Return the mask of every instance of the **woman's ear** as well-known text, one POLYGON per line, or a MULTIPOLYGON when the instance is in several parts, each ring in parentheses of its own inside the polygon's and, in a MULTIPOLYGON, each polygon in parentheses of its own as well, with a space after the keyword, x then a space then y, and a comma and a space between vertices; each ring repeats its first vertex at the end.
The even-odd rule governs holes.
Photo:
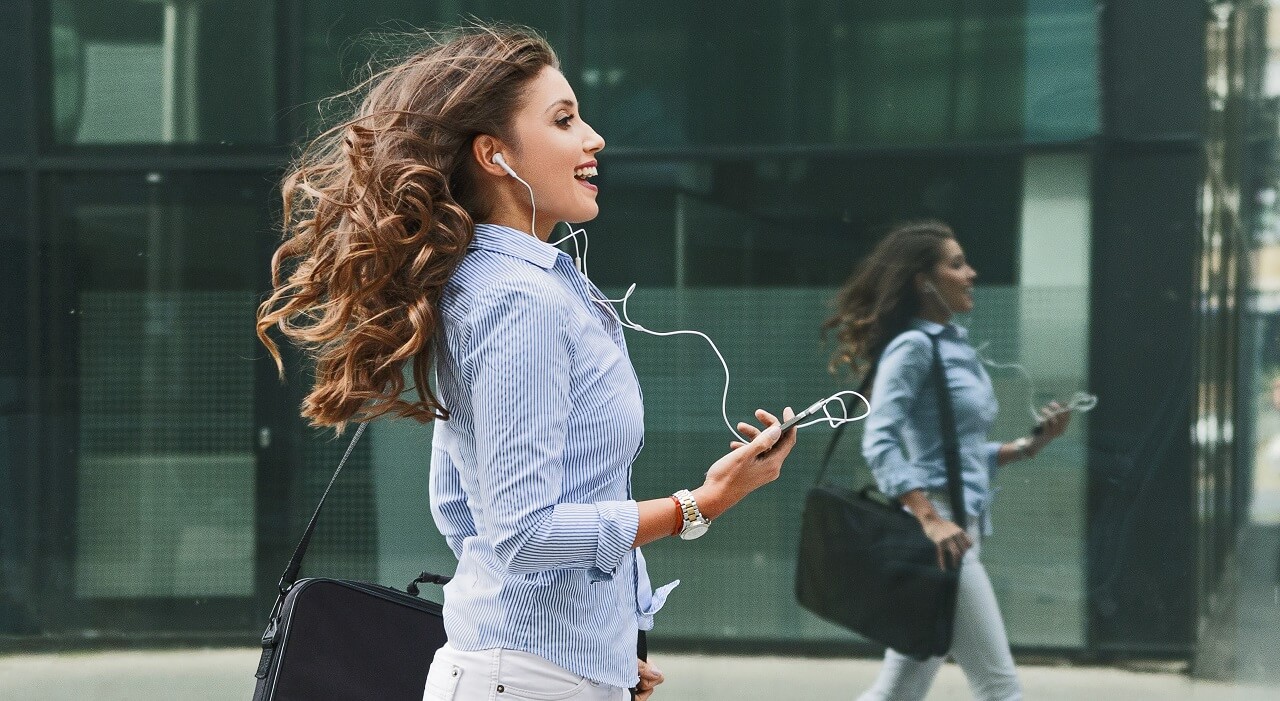
POLYGON ((913 280, 916 292, 922 296, 928 294, 933 287, 933 284, 928 275, 924 272, 915 273, 913 280))
POLYGON ((504 146, 500 140, 488 134, 480 134, 473 139, 471 149, 472 155, 478 167, 485 173, 498 177, 505 177, 508 173, 496 162, 494 155, 502 153, 506 157, 504 146))

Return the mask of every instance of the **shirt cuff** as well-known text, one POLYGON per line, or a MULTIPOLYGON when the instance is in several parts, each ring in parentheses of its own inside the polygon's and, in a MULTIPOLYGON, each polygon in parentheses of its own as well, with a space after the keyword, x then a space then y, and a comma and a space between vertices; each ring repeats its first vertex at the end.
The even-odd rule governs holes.
POLYGON ((889 479, 882 481, 880 486, 885 495, 895 499, 906 493, 915 490, 927 490, 928 486, 920 475, 916 474, 916 470, 912 469, 904 474, 900 473, 894 475, 889 479))
POLYGON ((999 452, 1003 445, 1002 443, 996 442, 988 442, 986 448, 987 446, 988 466, 990 471, 994 473, 998 467, 999 452))
POLYGON ((655 590, 653 589, 647 570, 647 564, 641 550, 635 548, 637 586, 636 590, 637 606, 637 625, 640 630, 652 630, 654 626, 654 615, 664 606, 671 591, 680 584, 680 580, 676 580, 655 590))
POLYGON ((612 580, 623 559, 633 548, 639 524, 638 502, 631 500, 627 501, 599 502, 595 504, 598 516, 598 536, 594 566, 588 568, 588 577, 592 583, 612 580))

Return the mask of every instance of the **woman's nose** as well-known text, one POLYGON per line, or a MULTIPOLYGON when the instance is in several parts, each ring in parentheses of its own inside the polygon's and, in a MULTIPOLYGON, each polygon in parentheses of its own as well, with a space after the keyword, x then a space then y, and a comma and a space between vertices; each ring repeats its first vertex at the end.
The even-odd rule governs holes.
POLYGON ((584 122, 584 124, 590 133, 585 143, 585 149, 587 153, 594 154, 602 150, 606 144, 604 138, 589 125, 584 122))

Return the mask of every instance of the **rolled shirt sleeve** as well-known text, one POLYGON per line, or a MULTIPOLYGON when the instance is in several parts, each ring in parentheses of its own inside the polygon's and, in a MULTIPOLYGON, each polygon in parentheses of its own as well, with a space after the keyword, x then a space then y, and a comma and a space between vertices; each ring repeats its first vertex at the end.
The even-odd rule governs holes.
POLYGON ((870 414, 866 420, 862 451, 882 492, 894 499, 912 490, 927 488, 926 472, 914 464, 908 456, 900 430, 911 411, 932 369, 932 346, 928 336, 918 330, 900 334, 884 351, 877 369, 872 391, 870 414))
POLYGON ((640 522, 635 500, 561 503, 567 420, 572 405, 569 393, 573 356, 566 328, 564 301, 553 289, 513 282, 515 289, 495 289, 480 299, 473 311, 463 368, 471 384, 478 468, 474 497, 493 541, 494 551, 510 573, 526 573, 560 569, 586 569, 594 581, 610 579, 632 547, 640 522))
POLYGON ((998 468, 999 452, 1003 446, 1002 442, 992 441, 986 444, 987 456, 987 464, 993 478, 998 468))

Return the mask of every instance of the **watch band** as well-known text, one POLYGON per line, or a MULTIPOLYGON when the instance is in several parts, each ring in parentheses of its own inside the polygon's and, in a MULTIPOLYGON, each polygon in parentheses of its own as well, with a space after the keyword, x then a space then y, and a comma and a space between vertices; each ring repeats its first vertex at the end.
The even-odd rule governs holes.
POLYGON ((675 504, 677 511, 676 513, 677 517, 675 527, 670 536, 678 536, 684 527, 684 511, 679 498, 673 494, 669 497, 675 504))
POLYGON ((1030 459, 1032 456, 1029 449, 1032 441, 1029 437, 1024 436, 1017 439, 1013 442, 1017 458, 1020 460, 1030 459))
POLYGON ((679 534, 682 539, 691 540, 703 535, 709 526, 710 522, 701 512, 691 491, 682 488, 671 496, 680 503, 682 518, 682 526, 679 534))

